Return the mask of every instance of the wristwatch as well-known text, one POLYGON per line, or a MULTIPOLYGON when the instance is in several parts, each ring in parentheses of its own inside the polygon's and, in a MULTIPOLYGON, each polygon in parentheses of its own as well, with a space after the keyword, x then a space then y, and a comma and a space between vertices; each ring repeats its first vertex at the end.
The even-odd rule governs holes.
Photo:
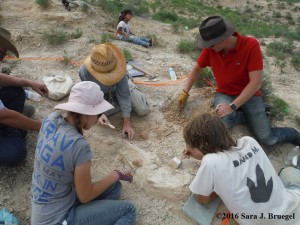
POLYGON ((231 103, 230 106, 233 111, 235 111, 237 108, 237 106, 233 103, 231 103))

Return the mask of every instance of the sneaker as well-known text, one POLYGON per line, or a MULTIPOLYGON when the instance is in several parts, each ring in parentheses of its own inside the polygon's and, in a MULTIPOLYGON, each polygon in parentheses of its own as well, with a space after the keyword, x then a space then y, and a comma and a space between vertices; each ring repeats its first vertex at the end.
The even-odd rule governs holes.
POLYGON ((32 117, 33 116, 35 112, 35 108, 33 106, 25 104, 23 110, 23 115, 27 116, 28 117, 32 117))

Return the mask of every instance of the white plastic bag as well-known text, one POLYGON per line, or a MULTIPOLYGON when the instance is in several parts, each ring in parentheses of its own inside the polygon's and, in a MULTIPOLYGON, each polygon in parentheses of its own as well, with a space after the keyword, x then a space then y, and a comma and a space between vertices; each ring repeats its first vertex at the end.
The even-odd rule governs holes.
POLYGON ((60 71, 59 71, 54 74, 48 74, 43 77, 43 80, 49 91, 49 93, 48 97, 54 100, 59 100, 63 98, 69 94, 71 89, 74 84, 70 76, 60 71))

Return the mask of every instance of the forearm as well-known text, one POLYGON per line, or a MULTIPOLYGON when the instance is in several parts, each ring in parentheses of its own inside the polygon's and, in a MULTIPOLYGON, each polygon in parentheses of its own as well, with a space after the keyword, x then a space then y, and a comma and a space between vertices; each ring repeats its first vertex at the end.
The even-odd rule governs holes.
POLYGON ((27 130, 32 130, 39 131, 41 126, 41 121, 35 120, 34 120, 23 115, 22 114, 12 110, 4 109, 2 109, 7 111, 9 112, 4 115, 6 116, 1 117, 0 122, 1 123, 11 127, 27 130))
POLYGON ((248 84, 241 93, 233 102, 238 108, 240 107, 252 97, 258 89, 257 88, 256 86, 248 84))
POLYGON ((112 172, 104 178, 92 184, 90 190, 85 198, 79 200, 83 203, 86 203, 94 199, 100 195, 112 185, 119 180, 119 177, 116 171, 114 171, 112 172))
POLYGON ((18 87, 26 87, 31 86, 31 81, 27 79, 15 77, 10 75, 5 75, 7 74, 0 73, 0 86, 3 87, 9 87, 13 86, 18 87))
POLYGON ((193 85, 197 80, 198 79, 198 75, 201 73, 202 69, 203 68, 199 67, 197 63, 196 64, 193 68, 188 77, 188 79, 185 85, 184 91, 185 90, 188 94, 191 89, 193 85))
POLYGON ((196 194, 196 199, 198 203, 206 205, 207 204, 214 200, 218 195, 214 192, 212 192, 209 196, 197 195, 196 194))
POLYGON ((258 72, 254 72, 248 76, 250 76, 250 81, 246 87, 245 87, 241 93, 233 102, 237 107, 240 107, 252 97, 260 88, 262 84, 262 75, 261 71, 256 71, 258 72))
POLYGON ((130 128, 130 118, 128 117, 124 117, 123 120, 123 127, 125 127, 129 126, 130 128))

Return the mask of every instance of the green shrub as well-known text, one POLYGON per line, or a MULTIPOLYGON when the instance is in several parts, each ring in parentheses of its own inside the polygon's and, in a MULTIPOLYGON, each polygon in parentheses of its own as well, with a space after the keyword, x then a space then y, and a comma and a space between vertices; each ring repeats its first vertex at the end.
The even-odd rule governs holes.
POLYGON ((111 34, 107 33, 103 33, 101 36, 101 41, 99 42, 103 43, 110 42, 114 39, 114 36, 111 34))
POLYGON ((288 12, 285 17, 287 20, 292 21, 293 19, 292 14, 289 12, 288 12))
POLYGON ((47 39, 48 43, 53 45, 57 45, 62 43, 66 41, 66 33, 62 30, 55 27, 52 27, 48 29, 50 30, 43 31, 45 32, 43 34, 45 39, 47 39))
POLYGON ((281 1, 291 3, 300 3, 300 0, 278 0, 281 1))
POLYGON ((262 98, 266 103, 270 97, 273 93, 273 89, 271 80, 270 76, 265 74, 266 73, 263 73, 263 77, 261 89, 261 94, 262 98))
POLYGON ((272 85, 270 76, 264 73, 263 76, 263 80, 261 90, 261 95, 265 104, 269 106, 269 111, 268 115, 270 116, 270 119, 279 120, 283 120, 285 116, 289 115, 290 109, 289 105, 285 101, 278 97, 274 95, 273 90, 274 92, 272 85))
POLYGON ((126 62, 134 60, 133 59, 132 54, 131 53, 128 49, 124 48, 122 50, 124 56, 126 60, 126 62))
POLYGON ((279 120, 279 121, 283 120, 285 116, 289 115, 290 111, 290 108, 288 104, 284 100, 280 98, 275 96, 271 96, 270 100, 269 98, 270 108, 270 115, 272 119, 279 120))
POLYGON ((292 57, 291 62, 295 69, 298 69, 296 70, 300 71, 300 52, 299 50, 295 52, 292 54, 292 57))
POLYGON ((281 18, 282 16, 280 12, 273 12, 273 17, 276 18, 281 18))
POLYGON ((71 35, 71 36, 73 39, 77 39, 81 37, 83 33, 82 31, 77 28, 76 29, 71 35))
POLYGON ((181 39, 178 45, 177 44, 177 49, 179 53, 189 53, 194 50, 195 50, 195 46, 194 41, 187 40, 185 39, 181 39))
POLYGON ((212 83, 215 84, 215 79, 212 71, 211 68, 207 68, 209 67, 205 68, 204 68, 201 74, 198 79, 195 83, 194 86, 197 88, 205 87, 210 86, 207 81, 207 80, 212 83))
POLYGON ((174 22, 170 25, 172 25, 172 32, 174 33, 178 33, 179 29, 181 25, 182 24, 178 21, 177 21, 175 22, 174 22))
POLYGON ((82 12, 87 13, 88 13, 90 7, 85 3, 82 3, 80 7, 82 12))
POLYGON ((157 36, 152 34, 151 35, 147 35, 146 37, 152 40, 152 46, 162 46, 162 40, 159 40, 157 36))
POLYGON ((112 14, 113 15, 119 15, 119 14, 121 11, 123 7, 123 6, 122 2, 118 1, 104 0, 97 0, 94 4, 98 6, 101 6, 103 10, 112 14))
POLYGON ((49 5, 49 0, 36 0, 36 3, 43 8, 47 8, 49 5))
POLYGON ((293 53, 293 49, 294 47, 292 41, 286 42, 274 41, 276 42, 272 42, 267 46, 267 50, 266 52, 268 56, 272 56, 279 60, 284 60, 290 55, 293 53))
POLYGON ((167 23, 174 22, 176 22, 178 19, 178 15, 175 13, 164 11, 162 12, 158 12, 153 15, 152 18, 155 20, 167 23))

